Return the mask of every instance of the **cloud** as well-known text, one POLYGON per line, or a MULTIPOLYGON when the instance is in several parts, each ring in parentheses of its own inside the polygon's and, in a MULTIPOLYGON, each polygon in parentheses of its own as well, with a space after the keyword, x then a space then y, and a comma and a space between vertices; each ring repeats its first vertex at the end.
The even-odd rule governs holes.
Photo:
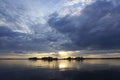
POLYGON ((86 5, 84 4, 89 4, 94 0, 66 0, 65 3, 66 6, 72 6, 77 4, 86 5))
MULTIPOLYGON (((50 11, 52 12, 52 11, 56 11, 51 9, 53 9, 53 7, 50 7, 51 5, 55 4, 55 3, 58 4, 59 1, 56 1, 56 0, 53 1, 51 2, 51 1, 49 1, 46 3, 46 5, 43 5, 43 3, 45 3, 45 1, 43 0, 42 1, 36 0, 36 1, 33 1, 33 0, 26 0, 25 2, 24 0, 19 0, 19 1, 14 0, 12 2, 8 0, 1 0, 1 2, 0 2, 0 52, 4 52, 4 51, 7 52, 8 51, 8 52, 15 51, 17 52, 17 51, 41 51, 41 52, 49 52, 49 51, 55 51, 61 49, 61 44, 68 43, 68 39, 65 38, 65 36, 60 33, 58 33, 48 25, 45 20, 47 19, 46 17, 47 17, 48 14, 50 14, 50 13, 48 13, 48 9, 50 8, 51 10, 49 10, 50 11), (31 6, 31 4, 33 5, 31 6), (42 14, 44 14, 43 16, 42 14), (63 38, 64 40, 62 40, 63 38), (24 1, 24 4, 23 1, 24 1)), ((57 7, 54 7, 54 9, 57 7)), ((56 6, 56 5, 53 5, 56 6)))
POLYGON ((0 5, 0 26, 4 26, 8 27, 13 30, 17 32, 28 33, 32 32, 31 31, 26 23, 27 20, 24 18, 22 18, 27 16, 25 16, 26 10, 26 9, 24 5, 20 3, 19 4, 14 2, 15 1, 11 2, 8 0, 1 0, 0 5))
MULTIPOLYGON (((55 29, 59 32, 63 34, 67 37, 72 41, 72 45, 75 45, 76 47, 76 49, 119 49, 120 47, 120 28, 119 29, 120 23, 120 12, 119 7, 120 9, 120 4, 114 4, 113 1, 101 0, 102 1, 97 1, 93 3, 92 4, 85 7, 82 11, 80 15, 74 15, 72 16, 68 14, 68 15, 60 17, 58 12, 51 15, 48 21, 48 22, 51 27, 55 29)), ((65 45, 63 45, 69 49, 70 44, 69 46, 65 45)))
POLYGON ((49 28, 47 25, 46 29, 44 25, 42 28, 42 25, 38 24, 39 25, 34 25, 34 27, 36 26, 35 30, 33 29, 35 31, 34 34, 28 34, 14 31, 11 29, 5 26, 0 26, 0 52, 4 53, 2 52, 6 51, 4 52, 19 51, 36 51, 47 52, 59 50, 61 48, 61 44, 63 44, 69 41, 67 41, 67 40, 64 35, 60 34, 55 32, 54 30, 50 29, 49 28), (42 29, 44 31, 40 32, 38 32, 42 29), (65 38, 66 40, 61 40, 65 38), (40 25, 41 27, 39 27, 40 25))
POLYGON ((10 36, 10 37, 14 36, 14 33, 11 31, 12 30, 3 26, 0 26, 0 37, 6 36, 10 36))
POLYGON ((83 3, 79 0, 74 0, 70 1, 68 0, 68 2, 72 2, 75 4, 64 6, 64 1, 60 1, 56 0, 46 2, 46 3, 47 4, 43 5, 45 2, 44 0, 40 1, 38 0, 32 1, 34 0, 29 0, 23 1, 25 0, 18 0, 20 1, 13 0, 12 2, 8 0, 1 0, 0 5, 0 52, 4 51, 8 52, 35 51, 46 52, 64 50, 73 51, 71 50, 90 49, 119 49, 119 39, 120 41, 119 34, 119 6, 120 6, 117 2, 117 0, 115 1, 105 0, 107 1, 97 1, 88 5, 82 6, 81 3, 83 3), (57 12, 51 15, 50 14, 54 12, 57 12), (48 18, 48 23, 47 21, 48 18))

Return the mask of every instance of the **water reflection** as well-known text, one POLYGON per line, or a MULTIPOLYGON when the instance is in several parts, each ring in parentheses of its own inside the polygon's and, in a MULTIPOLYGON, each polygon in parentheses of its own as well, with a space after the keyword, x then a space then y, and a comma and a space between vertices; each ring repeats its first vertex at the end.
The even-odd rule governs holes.
POLYGON ((79 61, 69 61, 65 60, 53 61, 44 61, 40 60, 34 61, 31 60, 28 65, 31 66, 40 68, 44 68, 55 69, 59 69, 61 71, 69 70, 76 69, 80 69, 80 65, 82 62, 81 61, 77 62, 79 61))
POLYGON ((119 73, 120 75, 120 60, 91 60, 77 61, 73 60, 69 61, 67 60, 49 61, 35 60, 37 61, 29 60, 0 60, 0 80, 81 80, 90 80, 88 79, 95 80, 115 80, 114 78, 115 76, 116 80, 120 80, 119 73), (104 77, 101 77, 102 76, 104 77))
POLYGON ((91 70, 96 69, 94 70, 101 68, 101 69, 113 67, 120 67, 120 60, 91 60, 77 61, 73 60, 71 61, 63 60, 53 61, 49 61, 35 60, 37 61, 31 60, 1 60, 0 63, 0 67, 3 68, 1 67, 6 68, 4 67, 11 68, 17 67, 22 68, 42 68, 53 69, 57 69, 61 71, 70 70, 80 70, 82 69, 87 70, 91 70))

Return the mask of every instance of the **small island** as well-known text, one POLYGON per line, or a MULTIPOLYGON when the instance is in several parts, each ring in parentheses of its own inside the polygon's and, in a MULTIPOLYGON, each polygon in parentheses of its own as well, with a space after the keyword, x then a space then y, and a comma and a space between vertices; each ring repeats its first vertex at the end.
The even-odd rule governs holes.
POLYGON ((36 58, 38 57, 33 57, 31 58, 27 58, 30 60, 42 60, 47 61, 60 60, 69 60, 69 61, 73 60, 80 61, 86 59, 82 57, 77 57, 73 58, 71 57, 59 59, 59 58, 48 57, 36 58))
POLYGON ((73 60, 80 61, 87 60, 91 60, 96 59, 94 60, 101 59, 109 59, 107 60, 114 59, 120 59, 120 57, 107 58, 85 58, 81 56, 82 57, 73 57, 75 58, 71 57, 63 58, 59 58, 47 57, 41 57, 43 58, 32 57, 27 59, 32 60, 38 60, 49 61, 53 61, 62 60, 66 60, 70 61, 73 60))

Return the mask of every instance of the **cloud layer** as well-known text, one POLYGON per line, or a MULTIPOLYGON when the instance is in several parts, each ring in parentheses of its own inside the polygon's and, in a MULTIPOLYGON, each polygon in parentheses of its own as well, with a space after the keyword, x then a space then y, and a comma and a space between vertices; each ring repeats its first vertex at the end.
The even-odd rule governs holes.
POLYGON ((20 1, 13 0, 13 2, 12 2, 8 0, 1 0, 0 3, 0 51, 30 51, 37 51, 46 52, 64 50, 68 51, 81 50, 86 50, 91 49, 95 50, 118 49, 120 48, 120 26, 120 13, 120 9, 119 11, 120 5, 120 1, 118 0, 90 0, 90 2, 86 2, 85 0, 59 0, 61 1, 55 0, 49 1, 47 2, 43 0, 39 1, 39 0, 34 1, 32 0, 18 0, 20 1))
MULTIPOLYGON (((119 49, 120 47, 120 28, 120 14, 119 14, 120 12, 119 7, 120 9, 120 4, 115 1, 101 0, 102 1, 97 1, 92 4, 85 7, 82 11, 80 15, 76 15, 72 16, 70 14, 63 17, 59 17, 59 14, 60 13, 56 13, 52 14, 52 15, 48 21, 49 25, 53 28, 54 28, 59 32, 65 35, 70 38, 70 40, 74 43, 72 44, 77 46, 77 49, 119 49), (56 16, 57 14, 58 16, 56 16)), ((67 47, 69 47, 68 45, 67 47)))

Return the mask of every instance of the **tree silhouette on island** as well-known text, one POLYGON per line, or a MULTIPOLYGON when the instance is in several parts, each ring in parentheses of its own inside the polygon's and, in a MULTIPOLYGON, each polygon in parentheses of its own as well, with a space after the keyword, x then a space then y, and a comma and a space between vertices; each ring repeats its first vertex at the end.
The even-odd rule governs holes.
POLYGON ((47 57, 41 57, 43 58, 32 57, 27 59, 32 60, 39 60, 50 61, 57 60, 55 61, 60 60, 66 60, 70 61, 73 60, 80 61, 85 60, 98 59, 120 59, 120 57, 116 57, 108 58, 85 58, 81 56, 82 57, 74 57, 76 58, 71 57, 59 59, 60 58, 47 57))
POLYGON ((31 58, 27 58, 30 60, 42 60, 47 61, 60 60, 70 60, 68 61, 75 60, 79 60, 77 61, 81 60, 84 60, 86 58, 81 57, 77 57, 73 58, 71 57, 59 59, 59 58, 48 57, 36 58, 38 57, 33 57, 31 58))

